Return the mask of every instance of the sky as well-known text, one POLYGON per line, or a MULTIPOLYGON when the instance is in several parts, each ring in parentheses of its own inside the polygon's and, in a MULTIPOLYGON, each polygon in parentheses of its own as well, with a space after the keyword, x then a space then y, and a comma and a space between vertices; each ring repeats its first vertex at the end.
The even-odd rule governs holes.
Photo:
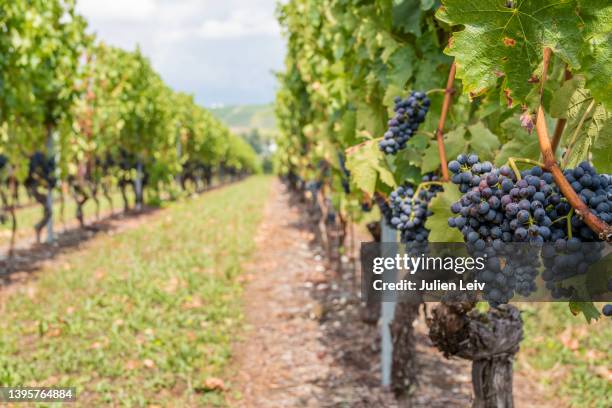
POLYGON ((90 30, 106 43, 132 51, 138 45, 164 79, 173 89, 194 94, 197 102, 205 106, 271 103, 274 99, 276 83, 273 71, 283 70, 284 43, 275 16, 276 0, 77 0, 77 9, 89 22, 90 30))

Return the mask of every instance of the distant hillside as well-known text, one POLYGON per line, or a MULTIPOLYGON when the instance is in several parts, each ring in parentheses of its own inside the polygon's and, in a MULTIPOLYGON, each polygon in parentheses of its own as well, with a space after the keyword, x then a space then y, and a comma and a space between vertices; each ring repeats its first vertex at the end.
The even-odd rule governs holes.
POLYGON ((274 108, 272 104, 266 105, 244 105, 228 106, 220 108, 215 108, 209 109, 212 113, 231 128, 235 133, 243 133, 256 128, 265 133, 272 132, 276 129, 275 123, 274 108))

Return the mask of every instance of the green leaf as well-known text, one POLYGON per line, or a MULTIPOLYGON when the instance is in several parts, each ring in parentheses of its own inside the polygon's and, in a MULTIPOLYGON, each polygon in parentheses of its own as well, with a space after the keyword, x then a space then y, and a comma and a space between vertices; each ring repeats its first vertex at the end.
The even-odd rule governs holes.
POLYGON ((574 167, 582 161, 589 159, 589 153, 593 154, 592 159, 599 165, 598 169, 607 173, 611 166, 609 158, 611 154, 609 145, 612 134, 612 117, 602 103, 597 104, 591 95, 590 91, 582 87, 584 83, 584 78, 578 76, 575 80, 569 81, 558 91, 560 100, 550 105, 555 105, 555 114, 568 120, 562 137, 561 146, 569 149, 565 154, 564 167, 574 167))
POLYGON ((580 67, 579 56, 583 42, 583 34, 580 29, 591 16, 578 14, 579 8, 576 1, 561 1, 553 0, 505 2, 498 0, 446 0, 436 14, 437 18, 451 25, 463 25, 464 29, 454 33, 445 52, 455 57, 457 65, 457 77, 462 79, 464 90, 473 95, 479 95, 496 86, 499 77, 504 76, 502 90, 505 95, 509 106, 519 103, 523 103, 536 82, 531 80, 542 61, 543 49, 550 46, 554 53, 573 68, 580 67), (508 2, 514 6, 508 7, 508 2))
POLYGON ((370 137, 375 138, 381 137, 384 132, 384 125, 381 119, 385 117, 384 106, 377 101, 374 103, 370 103, 362 102, 358 104, 356 123, 357 130, 364 130, 368 133, 370 137))
POLYGON ((444 191, 437 194, 430 203, 429 207, 433 213, 427 220, 425 227, 430 231, 429 242, 464 242, 461 232, 455 228, 448 227, 448 218, 455 216, 450 209, 451 205, 460 199, 461 194, 457 186, 447 182, 444 187, 444 191))
POLYGON ((362 191, 370 195, 374 194, 376 183, 378 178, 378 174, 377 170, 379 157, 373 153, 373 146, 378 148, 378 142, 374 139, 361 144, 354 148, 347 150, 346 167, 350 172, 353 183, 362 191))
POLYGON ((602 107, 598 107, 594 116, 594 119, 589 128, 589 132, 598 132, 598 136, 593 144, 591 151, 593 164, 600 174, 601 173, 612 174, 612 115, 602 107))
POLYGON ((406 155, 402 155, 400 151, 396 157, 396 169, 394 173, 395 174, 396 184, 400 185, 406 182, 409 182, 415 185, 419 184, 422 177, 420 168, 411 164, 406 155))
POLYGON ((412 46, 407 45, 394 52, 390 59, 391 66, 388 78, 390 83, 398 87, 403 90, 407 82, 413 76, 413 63, 416 59, 416 55, 412 46))
POLYGON ((467 143, 465 137, 466 133, 466 129, 464 126, 460 126, 448 132, 444 136, 444 143, 446 150, 447 159, 450 161, 457 157, 460 154, 465 152, 467 147, 467 143))
MULTIPOLYGON (((444 135, 444 144, 448 161, 452 160, 465 150, 466 145, 466 141, 464 138, 466 131, 465 127, 461 126, 444 135)), ((427 148, 424 153, 421 166, 422 173, 427 173, 435 170, 440 167, 440 163, 438 147, 436 140, 430 140, 427 148)))
POLYGON ((474 152, 479 155, 480 158, 486 160, 493 160, 497 149, 499 148, 500 144, 498 137, 487 128, 486 128, 482 122, 477 122, 477 123, 467 127, 471 135, 469 145, 470 143, 470 152, 474 152))
POLYGON ((594 305, 593 302, 578 302, 570 301, 569 306, 571 313, 575 315, 582 313, 589 324, 593 320, 597 320, 601 315, 600 313, 594 305))
MULTIPOLYGON (((385 165, 384 159, 380 158, 377 164, 376 169, 378 172, 379 180, 388 186, 393 188, 397 187, 394 175, 385 165)), ((378 146, 375 147, 382 156, 382 152, 378 148, 378 146)))
POLYGON ((583 66, 582 70, 587 77, 586 86, 592 93, 598 102, 602 102, 607 110, 612 110, 612 83, 610 80, 612 73, 612 32, 610 26, 612 19, 612 8, 609 1, 605 0, 591 0, 582 2, 581 7, 581 13, 584 17, 584 37, 588 40, 583 44, 582 61, 583 66))
POLYGON ((497 167, 506 164, 510 157, 525 158, 534 160, 538 160, 540 155, 539 143, 536 134, 529 134, 525 129, 520 126, 519 118, 514 116, 505 120, 501 126, 506 140, 510 141, 505 143, 495 157, 494 162, 497 167))
POLYGON ((421 165, 421 169, 422 173, 428 173, 434 171, 440 167, 440 162, 438 148, 436 142, 430 142, 430 143, 423 156, 421 165))
POLYGON ((420 0, 393 0, 394 5, 392 13, 393 19, 393 26, 398 28, 406 33, 412 34, 416 36, 421 36, 421 24, 420 26, 421 15, 420 0))
POLYGON ((551 103, 549 108, 549 112, 552 117, 567 119, 568 109, 569 111, 572 99, 575 99, 576 92, 584 92, 579 90, 584 87, 585 82, 584 77, 578 76, 564 82, 560 88, 554 92, 551 103))

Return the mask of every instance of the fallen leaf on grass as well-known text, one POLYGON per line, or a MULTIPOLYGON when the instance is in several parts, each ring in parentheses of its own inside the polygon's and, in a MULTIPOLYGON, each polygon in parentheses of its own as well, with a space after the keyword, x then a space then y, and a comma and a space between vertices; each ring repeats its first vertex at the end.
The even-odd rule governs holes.
POLYGON ((218 390, 221 391, 225 390, 225 384, 223 380, 219 378, 213 377, 208 377, 204 382, 204 390, 209 391, 214 391, 218 390))
POLYGON ((573 351, 577 350, 579 347, 579 340, 576 335, 573 331, 571 327, 569 327, 563 331, 559 337, 560 340, 564 347, 565 347, 573 351))
POLYGON ((190 300, 184 303, 181 308, 184 310, 194 309, 199 308, 203 306, 203 302, 200 297, 196 296, 190 300))
POLYGON ((45 334, 46 337, 59 337, 61 334, 61 329, 59 328, 50 328, 45 334))
POLYGON ((104 278, 106 274, 106 272, 102 269, 97 269, 94 273, 94 277, 96 280, 100 280, 104 278))
POLYGON ((597 366, 592 369, 598 374, 598 375, 605 379, 609 382, 612 382, 612 370, 608 369, 607 367, 601 366, 597 366))
POLYGON ((125 365, 125 368, 128 370, 133 370, 138 368, 140 364, 139 363, 138 361, 134 360, 128 360, 125 365))

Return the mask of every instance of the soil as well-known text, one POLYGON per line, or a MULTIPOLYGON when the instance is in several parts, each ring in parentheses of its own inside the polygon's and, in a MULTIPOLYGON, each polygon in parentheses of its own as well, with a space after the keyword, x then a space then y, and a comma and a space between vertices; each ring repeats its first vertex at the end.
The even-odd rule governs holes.
MULTIPOLYGON (((364 322, 359 291, 359 278, 351 259, 343 259, 343 272, 333 271, 325 260, 325 251, 317 245, 304 206, 294 201, 281 182, 275 181, 256 238, 257 249, 242 277, 245 286, 244 297, 245 329, 234 348, 231 382, 227 396, 229 406, 266 408, 285 407, 466 407, 471 405, 471 383, 470 362, 458 359, 445 359, 432 345, 427 335, 424 309, 415 323, 419 383, 406 399, 397 400, 392 392, 380 386, 381 379, 379 326, 364 322)), ((137 213, 107 215, 84 230, 71 223, 53 245, 35 245, 31 238, 19 242, 14 260, 0 259, 0 296, 5 296, 29 280, 47 262, 61 262, 61 253, 79 250, 99 233, 116 234, 138 226, 161 213, 153 209, 137 213)), ((514 372, 515 403, 517 407, 559 407, 566 406, 553 398, 547 398, 529 373, 514 372)), ((368 236, 357 236, 357 242, 371 240, 368 236)), ((436 306, 428 303, 427 308, 436 306)))
MULTIPOLYGON (((238 391, 227 398, 231 407, 467 407, 471 405, 471 362, 458 359, 445 359, 429 341, 423 311, 415 324, 419 371, 419 383, 409 396, 399 402, 390 391, 380 386, 381 380, 379 326, 362 322, 358 280, 351 262, 345 262, 342 275, 330 270, 324 259, 324 251, 316 245, 304 208, 294 201, 281 183, 275 181, 256 240, 257 251, 250 263, 246 265, 244 307, 246 325, 242 338, 234 347, 233 382, 230 386, 238 391)), ((553 402, 544 398, 533 382, 515 373, 514 386, 517 407, 551 407, 553 402)), ((369 240, 366 235, 361 241, 369 240)))

